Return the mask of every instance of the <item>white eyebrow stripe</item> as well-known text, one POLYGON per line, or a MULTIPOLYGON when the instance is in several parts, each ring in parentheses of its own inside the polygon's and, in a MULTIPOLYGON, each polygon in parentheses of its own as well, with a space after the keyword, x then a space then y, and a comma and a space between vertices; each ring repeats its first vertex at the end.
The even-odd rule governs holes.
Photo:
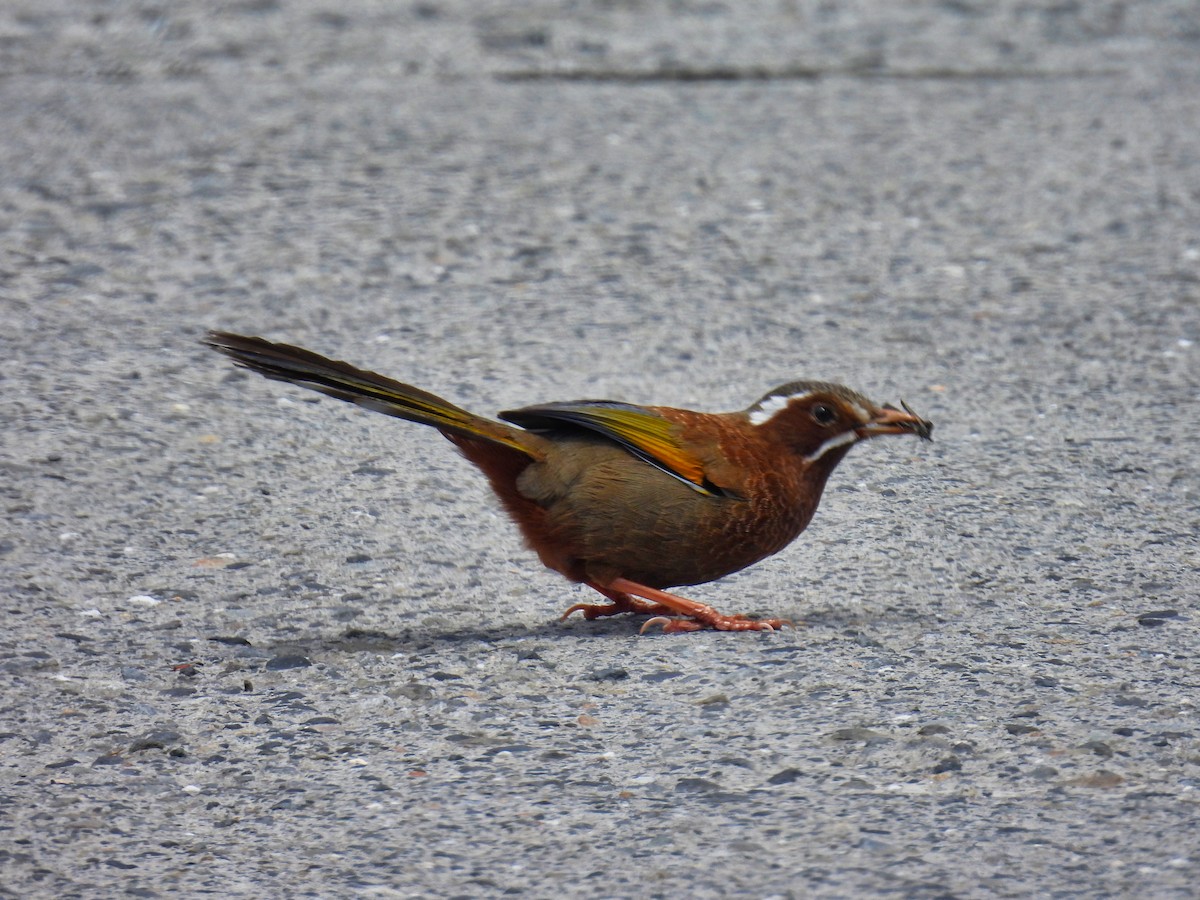
POLYGON ((751 424, 758 426, 768 421, 788 406, 793 400, 805 398, 811 396, 811 392, 805 392, 800 394, 784 395, 774 395, 766 398, 761 402, 750 412, 749 417, 751 424))
POLYGON ((831 437, 824 442, 814 453, 807 456, 805 460, 810 463, 816 462, 827 453, 832 450, 855 442, 860 438, 856 431, 851 430, 842 432, 831 437))

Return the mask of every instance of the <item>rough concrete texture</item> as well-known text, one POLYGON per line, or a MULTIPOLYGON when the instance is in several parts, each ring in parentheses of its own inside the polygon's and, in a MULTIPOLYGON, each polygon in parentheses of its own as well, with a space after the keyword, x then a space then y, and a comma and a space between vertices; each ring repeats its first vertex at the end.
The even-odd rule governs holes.
POLYGON ((0 894, 16 897, 181 896, 900 897, 1193 897, 1200 875, 1197 635, 1200 397, 1200 11, 1193 2, 854 2, 394 3, 9 0, 0 11, 0 593, 0 894), (637 620, 556 621, 587 593, 539 567, 471 468, 435 433, 241 373, 196 342, 212 326, 283 338, 418 384, 484 413, 545 400, 603 397, 717 410, 743 407, 771 386, 799 377, 841 380, 884 402, 903 398, 937 423, 936 444, 891 439, 856 449, 838 470, 811 530, 768 563, 689 593, 725 609, 804 618, 807 626, 780 634, 637 635, 637 620))

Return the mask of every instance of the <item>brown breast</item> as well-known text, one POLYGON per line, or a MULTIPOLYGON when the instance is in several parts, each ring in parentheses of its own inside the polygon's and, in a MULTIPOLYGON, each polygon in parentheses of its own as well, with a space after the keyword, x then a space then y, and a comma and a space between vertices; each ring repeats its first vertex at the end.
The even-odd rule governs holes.
POLYGON ((712 481, 733 496, 708 496, 605 441, 584 437, 554 440, 543 462, 530 464, 517 478, 518 491, 543 510, 537 516, 516 517, 530 545, 538 551, 544 563, 576 581, 606 581, 619 576, 656 588, 705 583, 744 568, 782 549, 802 531, 814 514, 823 481, 814 494, 801 471, 762 460, 763 449, 734 427, 711 428, 714 416, 707 416, 707 428, 694 433, 689 448, 701 456, 712 481))

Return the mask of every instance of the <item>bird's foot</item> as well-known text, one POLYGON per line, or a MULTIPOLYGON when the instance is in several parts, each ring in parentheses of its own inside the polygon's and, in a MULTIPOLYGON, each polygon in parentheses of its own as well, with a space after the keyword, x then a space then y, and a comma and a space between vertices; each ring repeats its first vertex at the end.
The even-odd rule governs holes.
POLYGON ((650 602, 619 591, 611 590, 588 582, 589 586, 608 597, 612 602, 599 604, 577 603, 566 610, 560 618, 561 622, 576 612, 581 612, 586 620, 593 620, 598 618, 627 613, 655 616, 671 615, 675 612, 670 608, 659 603, 650 602))
POLYGON ((743 615, 724 615, 709 607, 713 614, 711 617, 677 617, 657 616, 644 623, 639 633, 644 634, 655 626, 660 625, 664 634, 687 633, 708 629, 720 631, 754 631, 773 632, 788 627, 795 628, 795 623, 785 619, 752 619, 743 615))
POLYGON ((775 631, 787 627, 796 627, 792 621, 784 619, 753 619, 744 615, 726 615, 705 604, 633 582, 619 577, 601 590, 606 596, 623 595, 631 601, 637 601, 647 607, 658 607, 652 612, 647 609, 629 610, 650 612, 655 616, 642 625, 641 634, 657 625, 661 625, 664 633, 685 633, 708 629, 723 631, 775 631))

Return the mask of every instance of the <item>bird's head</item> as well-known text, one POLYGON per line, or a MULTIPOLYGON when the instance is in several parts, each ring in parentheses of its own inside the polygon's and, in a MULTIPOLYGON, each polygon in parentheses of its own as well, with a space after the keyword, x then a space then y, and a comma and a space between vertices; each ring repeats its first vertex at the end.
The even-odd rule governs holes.
POLYGON ((861 394, 842 385, 820 382, 798 381, 781 386, 769 392, 745 411, 749 425, 782 444, 805 465, 830 472, 854 444, 861 440, 887 434, 912 434, 929 441, 934 423, 920 417, 902 401, 902 410, 890 405, 876 405, 861 394))

